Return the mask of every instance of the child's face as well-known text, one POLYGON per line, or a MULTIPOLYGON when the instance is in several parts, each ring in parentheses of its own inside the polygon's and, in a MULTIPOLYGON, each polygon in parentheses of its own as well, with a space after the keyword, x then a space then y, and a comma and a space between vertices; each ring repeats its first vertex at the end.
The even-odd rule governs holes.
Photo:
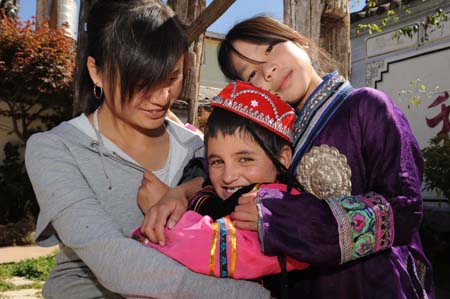
POLYGON ((255 183, 273 182, 276 180, 277 170, 275 166, 268 156, 255 140, 253 140, 248 134, 237 131, 232 135, 223 136, 220 132, 216 138, 209 137, 207 150, 208 154, 209 175, 211 182, 216 192, 220 198, 226 199, 239 189, 250 184, 255 183))

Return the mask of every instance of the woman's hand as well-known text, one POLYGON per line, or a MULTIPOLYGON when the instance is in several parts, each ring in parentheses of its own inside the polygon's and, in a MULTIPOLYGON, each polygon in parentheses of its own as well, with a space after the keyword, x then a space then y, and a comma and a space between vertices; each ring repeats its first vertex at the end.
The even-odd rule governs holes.
POLYGON ((158 179, 152 172, 146 171, 144 174, 141 185, 138 190, 137 198, 138 206, 145 215, 156 203, 158 203, 170 188, 165 184, 158 179))
POLYGON ((231 215, 234 224, 237 228, 255 231, 257 231, 258 227, 258 211, 256 203, 257 195, 257 189, 248 193, 244 194, 239 198, 238 203, 234 211, 231 215))
POLYGON ((167 224, 168 229, 172 229, 187 209, 189 200, 199 189, 200 191, 204 179, 199 177, 200 178, 195 178, 188 182, 171 189, 166 192, 161 200, 147 211, 141 226, 141 231, 149 240, 162 246, 165 246, 165 240, 164 229, 167 224))

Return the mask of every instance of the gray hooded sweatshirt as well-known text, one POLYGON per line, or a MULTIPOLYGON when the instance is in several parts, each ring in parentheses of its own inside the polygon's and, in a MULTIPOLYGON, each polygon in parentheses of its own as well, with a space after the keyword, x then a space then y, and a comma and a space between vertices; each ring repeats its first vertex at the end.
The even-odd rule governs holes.
MULTIPOLYGON (((25 157, 27 170, 41 210, 38 219, 36 234, 38 244, 45 246, 59 244, 60 250, 57 259, 57 263, 43 289, 44 298, 196 298, 227 298, 270 298, 269 292, 256 283, 207 276, 195 273, 159 252, 129 238, 130 232, 141 224, 143 216, 136 203, 137 191, 142 179, 144 170, 140 166, 123 159, 115 153, 107 150, 104 146, 67 122, 64 122, 50 131, 34 134, 27 143, 25 157)), ((171 147, 176 146, 176 156, 170 159, 169 173, 173 172, 170 182, 164 182, 172 186, 180 179, 183 168, 191 158, 203 154, 203 142, 199 136, 168 121, 167 128, 171 136, 171 147)))

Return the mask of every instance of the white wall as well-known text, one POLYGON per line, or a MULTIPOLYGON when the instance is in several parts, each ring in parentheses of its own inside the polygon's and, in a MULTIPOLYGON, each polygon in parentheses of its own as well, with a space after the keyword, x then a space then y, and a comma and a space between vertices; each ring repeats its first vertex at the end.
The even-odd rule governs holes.
MULTIPOLYGON (((445 90, 450 91, 450 22, 441 22, 441 27, 433 28, 427 32, 421 27, 419 31, 412 34, 411 38, 403 36, 398 40, 392 38, 395 32, 403 27, 421 23, 439 7, 448 13, 450 9, 450 1, 445 2, 434 0, 424 2, 418 1, 412 3, 411 14, 404 14, 400 16, 400 21, 383 28, 383 32, 370 35, 366 32, 357 34, 358 24, 380 23, 384 15, 375 15, 352 23, 352 71, 350 81, 354 87, 370 86, 386 92, 405 114, 422 149, 426 147, 431 139, 442 129, 442 121, 434 128, 429 127, 426 122, 426 118, 434 118, 441 110, 441 105, 432 108, 428 107, 436 98, 439 93, 431 94, 419 92, 417 87, 409 84, 420 79, 420 84, 424 84, 428 90, 438 91, 442 94, 445 90), (422 102, 419 106, 410 101, 415 96, 422 97, 422 102), (403 95, 402 90, 411 92, 403 95)), ((434 192, 423 192, 424 198, 436 198, 441 197, 434 192)), ((450 98, 443 103, 450 107, 450 98)))

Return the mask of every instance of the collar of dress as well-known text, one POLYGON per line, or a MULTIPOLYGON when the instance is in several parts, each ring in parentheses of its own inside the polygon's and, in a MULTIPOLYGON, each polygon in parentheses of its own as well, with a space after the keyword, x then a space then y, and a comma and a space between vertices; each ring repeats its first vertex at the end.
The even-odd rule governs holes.
POLYGON ((304 106, 300 110, 296 110, 297 118, 295 126, 294 143, 295 149, 294 160, 291 167, 294 168, 301 157, 310 146, 329 120, 343 103, 352 89, 352 87, 349 82, 339 75, 338 71, 335 71, 325 76, 320 84, 307 99, 304 106))

